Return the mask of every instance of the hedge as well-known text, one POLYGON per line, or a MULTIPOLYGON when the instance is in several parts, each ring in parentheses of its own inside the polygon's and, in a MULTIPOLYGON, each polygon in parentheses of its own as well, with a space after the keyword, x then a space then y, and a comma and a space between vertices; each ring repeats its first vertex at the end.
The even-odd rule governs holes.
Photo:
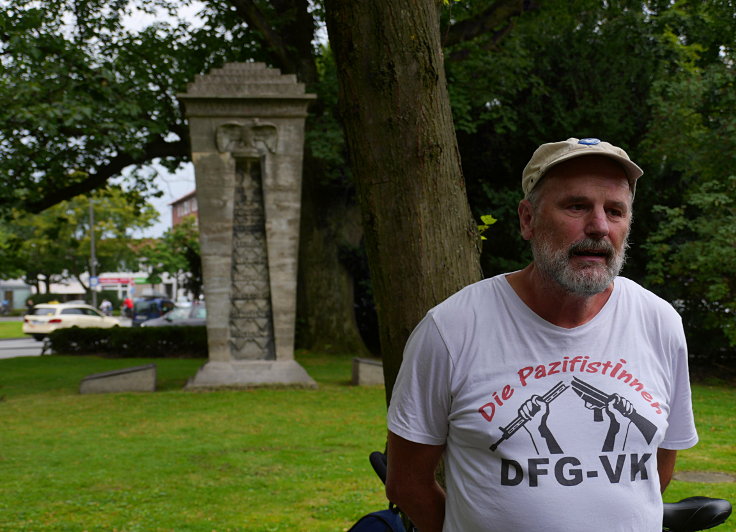
POLYGON ((53 353, 68 355, 96 355, 114 358, 199 358, 208 356, 206 326, 172 326, 170 327, 117 327, 105 329, 101 328, 70 328, 58 329, 49 335, 50 346, 53 353))

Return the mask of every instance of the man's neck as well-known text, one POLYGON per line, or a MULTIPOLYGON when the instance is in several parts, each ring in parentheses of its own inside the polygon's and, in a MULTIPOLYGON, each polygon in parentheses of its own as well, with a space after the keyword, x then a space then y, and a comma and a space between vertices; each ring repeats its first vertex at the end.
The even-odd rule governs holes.
POLYGON ((523 302, 535 313, 552 324, 565 328, 573 328, 584 324, 593 319, 603 307, 610 297, 613 289, 613 283, 603 292, 589 296, 583 296, 569 292, 544 274, 532 263, 523 270, 506 275, 508 282, 523 302))

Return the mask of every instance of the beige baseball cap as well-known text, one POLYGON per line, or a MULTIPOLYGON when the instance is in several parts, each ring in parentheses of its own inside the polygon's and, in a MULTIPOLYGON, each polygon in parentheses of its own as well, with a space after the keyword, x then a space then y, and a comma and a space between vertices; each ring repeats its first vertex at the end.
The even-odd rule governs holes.
POLYGON ((596 138, 570 138, 564 141, 543 144, 536 149, 532 157, 524 169, 522 176, 522 188, 525 195, 529 193, 549 169, 561 162, 585 155, 602 155, 613 159, 620 163, 626 172, 632 192, 634 191, 637 179, 643 175, 643 171, 639 166, 632 162, 625 151, 607 142, 603 142, 596 138))

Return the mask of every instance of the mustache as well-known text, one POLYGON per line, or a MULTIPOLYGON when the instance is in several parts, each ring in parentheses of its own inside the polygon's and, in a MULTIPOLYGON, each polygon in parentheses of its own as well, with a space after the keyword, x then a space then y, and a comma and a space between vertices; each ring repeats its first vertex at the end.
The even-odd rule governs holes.
POLYGON ((610 259, 615 255, 615 250, 611 243, 603 240, 595 240, 590 238, 586 238, 571 245, 568 251, 568 256, 571 258, 577 255, 598 255, 610 259))

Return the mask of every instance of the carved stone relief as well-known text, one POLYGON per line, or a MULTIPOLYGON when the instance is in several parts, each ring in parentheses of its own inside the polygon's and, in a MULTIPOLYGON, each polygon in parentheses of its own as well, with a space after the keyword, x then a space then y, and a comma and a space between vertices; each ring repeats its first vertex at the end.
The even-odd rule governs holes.
POLYGON ((260 152, 276 153, 278 145, 278 131, 277 126, 271 123, 262 122, 257 118, 244 122, 231 122, 218 126, 216 130, 216 145, 219 152, 246 152, 252 150, 256 150, 260 152))
POLYGON ((260 158, 238 158, 236 162, 236 180, 234 192, 232 280, 230 322, 230 340, 231 352, 234 359, 250 359, 271 360, 275 359, 274 339, 266 233, 260 158))

